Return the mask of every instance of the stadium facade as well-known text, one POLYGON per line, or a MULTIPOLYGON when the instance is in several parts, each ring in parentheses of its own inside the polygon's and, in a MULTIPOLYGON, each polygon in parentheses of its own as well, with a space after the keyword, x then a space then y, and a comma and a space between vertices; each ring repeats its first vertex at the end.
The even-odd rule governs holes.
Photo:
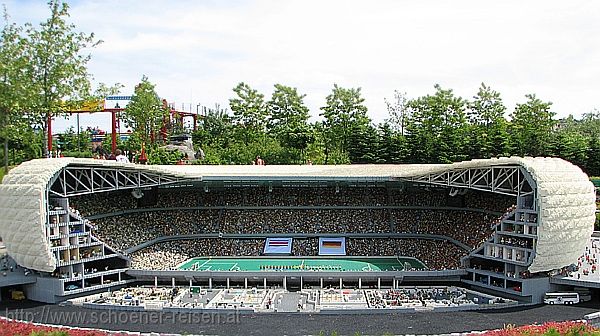
MULTIPOLYGON (((592 234, 596 208, 594 187, 586 174, 573 164, 558 158, 525 158, 513 157, 469 161, 451 164, 410 165, 266 166, 152 166, 73 158, 33 160, 22 164, 7 175, 0 186, 0 234, 10 255, 21 271, 0 279, 0 287, 21 285, 29 299, 45 302, 57 302, 96 291, 125 286, 136 281, 189 282, 202 280, 227 281, 234 279, 267 281, 266 273, 246 274, 231 272, 156 271, 132 270, 129 258, 94 235, 93 224, 70 207, 70 199, 88 194, 131 190, 134 198, 144 188, 172 188, 184 186, 195 188, 200 192, 215 188, 234 188, 261 185, 270 188, 293 188, 301 186, 357 187, 380 186, 446 187, 452 195, 468 189, 513 196, 515 205, 495 227, 493 235, 473 249, 462 261, 462 269, 450 271, 408 271, 341 275, 335 272, 294 274, 301 279, 323 282, 323 278, 356 281, 392 281, 392 287, 404 281, 461 281, 466 285, 530 302, 540 302, 544 292, 554 287, 547 276, 514 277, 524 272, 539 275, 566 267, 577 261, 592 234), (483 261, 489 261, 503 270, 499 273, 473 267, 483 261), (511 237, 526 241, 525 247, 504 243, 511 237)), ((269 282, 292 280, 281 274, 268 274, 269 282)))

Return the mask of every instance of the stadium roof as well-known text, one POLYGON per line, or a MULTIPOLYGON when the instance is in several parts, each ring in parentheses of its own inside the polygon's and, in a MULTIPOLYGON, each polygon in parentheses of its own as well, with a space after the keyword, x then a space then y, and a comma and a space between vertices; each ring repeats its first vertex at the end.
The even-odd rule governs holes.
MULTIPOLYGON (((577 260, 592 232, 595 218, 595 195, 593 185, 580 168, 564 160, 555 158, 526 158, 513 157, 467 161, 452 164, 408 165, 320 165, 278 166, 229 165, 215 166, 204 165, 164 166, 137 165, 100 160, 67 158, 59 159, 41 159, 25 162, 11 171, 0 186, 0 231, 10 255, 22 266, 41 271, 52 272, 57 263, 50 248, 50 244, 46 236, 47 202, 51 187, 65 167, 76 167, 156 174, 177 181, 229 178, 249 179, 253 177, 270 178, 318 178, 323 180, 340 178, 415 179, 421 182, 432 182, 431 176, 450 180, 445 173, 508 166, 522 168, 527 178, 531 179, 538 211, 538 237, 536 255, 529 269, 533 272, 552 270, 571 264, 577 260)), ((491 188, 492 191, 501 192, 500 188, 491 188)), ((473 187, 469 183, 458 187, 473 187)))

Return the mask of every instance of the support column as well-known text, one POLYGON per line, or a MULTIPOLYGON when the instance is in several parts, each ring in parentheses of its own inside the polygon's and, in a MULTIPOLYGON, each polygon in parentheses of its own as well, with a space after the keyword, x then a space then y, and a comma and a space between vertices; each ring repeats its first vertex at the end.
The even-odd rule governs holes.
POLYGON ((287 290, 287 283, 285 275, 283 278, 283 289, 286 290, 287 290))
POLYGON ((212 278, 207 279, 209 280, 209 289, 213 290, 212 289, 212 278))
POLYGON ((323 289, 323 278, 320 278, 320 288, 323 289))
POLYGON ((246 278, 244 278, 244 284, 246 290, 248 287, 248 279, 246 278))
POLYGON ((378 289, 381 289, 381 280, 382 279, 378 278, 377 283, 378 289))
POLYGON ((263 278, 263 283, 265 291, 267 288, 267 279, 265 278, 263 278))
POLYGON ((48 113, 47 118, 47 133, 48 131, 47 138, 47 145, 48 145, 47 149, 49 154, 48 157, 51 157, 52 149, 53 145, 52 132, 52 117, 50 113, 48 113))
POLYGON ((172 281, 172 288, 176 287, 175 286, 175 279, 173 276, 172 281))
POLYGON ((343 285, 342 278, 340 278, 339 281, 340 290, 344 289, 343 288, 343 285))
POLYGON ((227 277, 226 284, 227 289, 230 289, 230 279, 228 278, 227 277))
POLYGON ((360 277, 358 280, 358 288, 361 289, 362 289, 362 280, 360 277))
POLYGON ((300 289, 302 292, 303 288, 303 277, 300 277, 300 289))
POLYGON ((192 279, 190 279, 189 282, 189 286, 191 289, 192 285, 192 279))
MULTIPOLYGON (((81 148, 80 133, 80 113, 76 113, 77 129, 77 148, 78 152, 81 152, 81 148)), ((394 231, 389 231, 392 232, 394 231)))
POLYGON ((111 149, 113 154, 115 153, 116 149, 116 122, 117 124, 116 117, 116 111, 112 111, 111 113, 112 117, 112 124, 111 143, 111 149))
POLYGON ((158 281, 156 275, 154 278, 154 286, 155 288, 158 287, 158 281))

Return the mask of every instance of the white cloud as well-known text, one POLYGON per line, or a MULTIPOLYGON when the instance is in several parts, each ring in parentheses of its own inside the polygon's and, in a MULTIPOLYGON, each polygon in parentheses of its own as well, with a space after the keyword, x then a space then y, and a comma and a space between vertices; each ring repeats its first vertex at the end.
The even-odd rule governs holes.
MULTIPOLYGON (((124 83, 130 91, 144 73, 156 84, 159 94, 171 101, 195 105, 200 102, 209 106, 216 102, 226 105, 236 83, 245 81, 269 96, 275 83, 294 86, 307 95, 306 101, 315 116, 334 83, 351 87, 362 87, 371 116, 378 122, 386 117, 384 97, 392 98, 394 90, 406 92, 412 97, 431 93, 436 82, 468 99, 475 94, 480 83, 484 82, 501 92, 510 111, 528 93, 535 93, 542 99, 554 102, 554 109, 560 117, 571 113, 577 116, 599 106, 598 99, 600 67, 599 21, 600 3, 588 1, 506 1, 486 2, 471 0, 444 1, 440 0, 410 1, 318 1, 314 0, 266 1, 153 1, 84 0, 71 2, 71 19, 83 31, 93 32, 106 42, 94 50, 90 70, 98 81, 124 83)), ((38 22, 46 16, 45 3, 36 1, 10 1, 6 4, 16 20, 38 22)))

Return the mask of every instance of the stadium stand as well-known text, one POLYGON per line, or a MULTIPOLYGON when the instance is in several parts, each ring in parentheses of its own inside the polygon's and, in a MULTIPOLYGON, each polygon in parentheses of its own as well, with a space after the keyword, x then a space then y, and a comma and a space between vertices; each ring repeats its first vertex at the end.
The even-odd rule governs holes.
POLYGON ((102 194, 93 194, 74 198, 72 204, 83 214, 103 216, 93 221, 97 235, 110 245, 123 250, 162 236, 219 233, 237 234, 300 233, 416 233, 448 236, 473 247, 489 237, 493 230, 492 222, 498 217, 496 213, 507 208, 513 200, 506 196, 489 197, 488 193, 471 192, 455 199, 449 196, 447 191, 439 190, 428 192, 418 191, 394 194, 391 207, 380 195, 384 193, 380 188, 370 188, 366 190, 342 189, 341 196, 333 192, 318 192, 317 188, 291 189, 293 194, 303 195, 300 204, 282 201, 285 197, 283 192, 275 192, 276 196, 269 200, 269 191, 263 188, 253 191, 249 188, 244 188, 238 194, 220 190, 209 193, 199 193, 193 190, 164 191, 160 193, 154 208, 138 208, 136 212, 122 213, 136 208, 119 208, 120 200, 132 198, 125 194, 118 198, 111 195, 102 198, 102 194), (225 199, 226 206, 211 204, 211 208, 198 207, 197 195, 213 200, 230 195, 242 195, 225 199), (370 199, 380 201, 369 206, 361 202, 370 199), (409 209, 400 209, 396 207, 418 207, 409 209), (284 209, 274 208, 285 205, 284 209), (419 197, 424 202, 418 203, 419 197))

